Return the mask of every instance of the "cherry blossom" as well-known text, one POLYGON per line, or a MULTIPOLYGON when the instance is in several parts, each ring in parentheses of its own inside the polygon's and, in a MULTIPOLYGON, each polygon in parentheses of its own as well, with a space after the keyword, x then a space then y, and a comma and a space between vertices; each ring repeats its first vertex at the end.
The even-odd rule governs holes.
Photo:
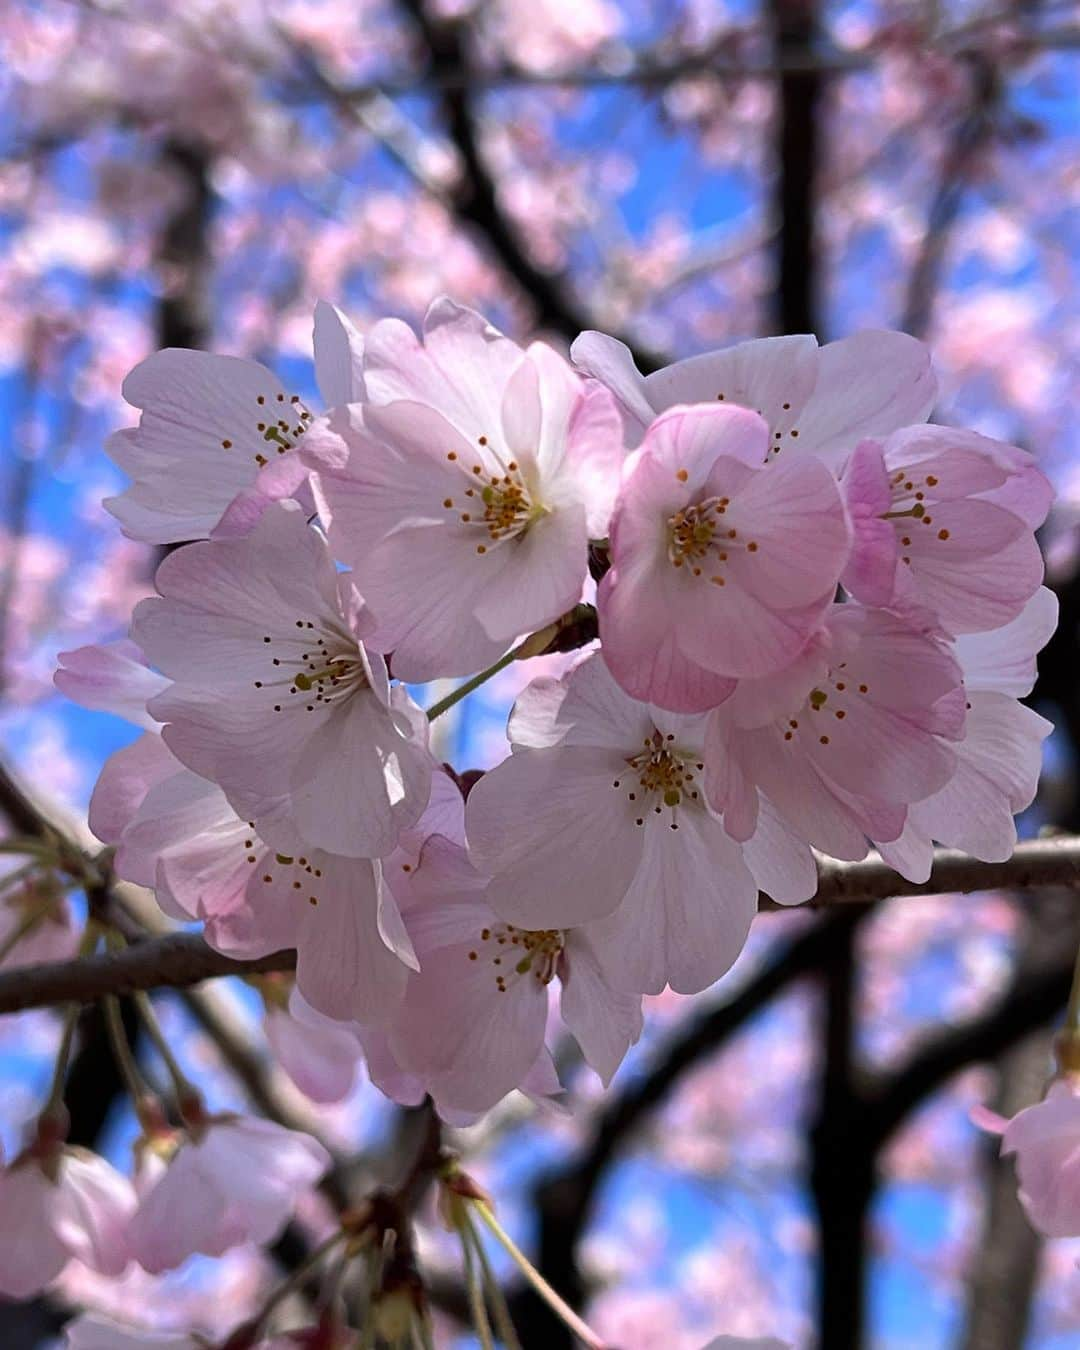
POLYGON ((865 609, 852 603, 834 606, 822 632, 791 667, 771 679, 743 682, 729 701, 710 714, 706 742, 706 791, 734 838, 750 838, 757 826, 761 793, 776 807, 788 829, 809 844, 839 858, 863 858, 870 840, 896 840, 904 827, 906 807, 944 786, 957 765, 956 745, 964 731, 965 697, 960 668, 947 645, 886 610, 865 609))
POLYGON ((84 1149, 64 1146, 50 1127, 43 1123, 34 1142, 0 1171, 0 1224, 4 1228, 0 1247, 0 1295, 23 1300, 51 1284, 74 1258, 107 1276, 119 1276, 129 1264, 128 1226, 137 1202, 131 1184, 104 1159, 84 1149))
MULTIPOLYGON (((295 451, 315 416, 297 394, 290 394, 267 367, 253 361, 175 347, 157 352, 136 366, 123 383, 124 398, 141 412, 139 426, 116 431, 106 446, 113 460, 135 481, 123 494, 104 501, 129 537, 151 543, 175 543, 247 532, 271 501, 296 495, 306 481, 308 471, 295 451)), ((359 366, 363 341, 345 314, 323 301, 315 311, 314 349, 317 381, 328 405, 351 400, 362 387, 359 366)))
POLYGON ((306 1134, 284 1128, 269 1120, 231 1115, 207 1116, 192 1108, 184 1112, 190 1128, 184 1133, 147 1141, 139 1183, 139 1204, 129 1226, 131 1255, 145 1269, 154 1274, 176 1267, 197 1251, 214 1257, 243 1242, 271 1242, 289 1219, 299 1198, 326 1173, 332 1161, 323 1146, 306 1134))
POLYGON ((276 997, 268 998, 265 983, 262 991, 267 1002, 264 1028, 269 1046, 278 1063, 299 1090, 316 1103, 336 1103, 347 1096, 355 1081, 362 1051, 358 1038, 350 1027, 320 1014, 303 997, 295 987, 282 1001, 276 997))
POLYGON ((132 634, 149 659, 176 683, 152 700, 149 711, 165 723, 163 739, 182 762, 221 786, 241 817, 257 821, 260 835, 292 857, 314 847, 342 856, 375 858, 391 851, 401 830, 418 819, 428 799, 431 772, 426 720, 401 686, 389 686, 384 661, 367 651, 359 638, 370 629, 370 618, 353 586, 337 573, 323 542, 295 505, 274 504, 247 537, 196 543, 167 557, 156 575, 160 595, 136 607, 132 634))
MULTIPOLYGON (((298 986, 325 1016, 364 1022, 389 1016, 404 990, 407 968, 416 961, 377 860, 347 859, 316 850, 289 856, 263 842, 252 823, 239 817, 218 785, 197 775, 177 760, 158 734, 147 733, 106 761, 92 797, 88 821, 99 838, 115 847, 114 868, 122 878, 153 889, 164 912, 180 921, 203 920, 207 941, 230 956, 251 957, 296 947, 298 986)), ((139 717, 132 690, 155 690, 168 683, 132 659, 119 662, 85 653, 67 654, 65 689, 80 702, 139 717), (88 685, 70 674, 75 667, 106 672, 88 685)), ((441 772, 432 821, 453 829, 453 802, 460 815, 461 794, 441 772)), ((406 832, 405 843, 423 827, 416 825, 406 832)))
POLYGON ((1048 483, 1025 452, 967 431, 928 426, 902 429, 880 444, 866 439, 857 446, 846 467, 843 482, 854 531, 854 547, 842 581, 849 592, 867 604, 918 603, 927 606, 949 633, 977 632, 1002 626, 1012 620, 1041 583, 1044 565, 1031 527, 1042 524, 1052 494, 1048 483))
POLYGON ((104 502, 129 537, 152 543, 170 543, 210 537, 240 494, 258 495, 265 501, 291 496, 305 479, 306 471, 294 449, 313 416, 297 395, 290 395, 266 367, 244 359, 181 349, 167 349, 145 359, 124 381, 124 397, 141 412, 139 426, 115 432, 107 446, 113 461, 135 481, 124 493, 104 502))
POLYGON ((1039 589, 1015 620, 991 632, 965 635, 956 642, 955 653, 964 675, 967 703, 964 738, 956 745, 957 767, 950 779, 937 791, 909 806, 903 833, 894 841, 877 843, 883 858, 909 880, 924 881, 930 876, 934 840, 987 861, 1003 861, 1010 857, 1018 839, 1014 817, 1034 800, 1042 763, 1042 746, 1053 724, 1017 700, 1030 692, 1036 677, 1035 657, 1057 626, 1057 600, 1047 588, 1039 589))
POLYGON ((524 351, 471 311, 441 299, 429 309, 420 341, 405 324, 387 319, 366 334, 363 374, 367 403, 350 405, 312 435, 307 456, 317 470, 312 485, 334 555, 348 564, 378 623, 369 641, 376 650, 393 652, 394 673, 410 681, 470 673, 494 661, 517 635, 553 621, 580 599, 586 575, 587 541, 604 535, 622 458, 622 438, 614 403, 605 390, 587 386, 553 350, 537 342, 524 351))
POLYGON ((116 845, 115 867, 121 877, 154 888, 160 906, 173 918, 204 920, 207 942, 231 956, 252 957, 291 947, 297 950, 297 985, 311 1004, 328 1017, 365 1022, 389 1016, 403 993, 408 967, 416 962, 391 895, 385 890, 379 860, 341 857, 316 850, 291 856, 267 845, 250 822, 238 817, 219 787, 184 767, 157 736, 148 735, 110 758, 95 789, 91 822, 100 830, 104 819, 123 819, 122 830, 105 838, 116 845), (140 763, 151 763, 150 772, 133 778, 130 766, 137 753, 140 763))
POLYGON ((111 713, 146 729, 157 729, 157 724, 147 711, 146 706, 150 699, 167 688, 168 680, 148 667, 142 653, 134 642, 125 639, 116 642, 86 646, 57 654, 58 668, 54 675, 54 683, 61 692, 85 708, 111 713))
POLYGON ((642 1029, 641 997, 615 991, 606 982, 587 927, 530 931, 502 922, 483 898, 486 880, 470 863, 464 848, 436 835, 425 846, 419 865, 396 880, 406 924, 419 958, 419 970, 410 977, 405 999, 389 1030, 389 1050, 399 1069, 421 1081, 445 1115, 471 1117, 487 1110, 517 1086, 537 1090, 550 1064, 544 1045, 549 1003, 548 986, 559 977, 563 1020, 606 1085, 642 1029))
POLYGON ((829 469, 811 457, 797 458, 765 467, 769 428, 760 416, 743 408, 714 406, 671 410, 652 423, 628 468, 611 523, 611 566, 599 589, 601 643, 608 665, 627 692, 680 712, 701 712, 722 701, 733 689, 733 677, 768 675, 793 661, 831 603, 848 551, 848 526, 836 483, 829 469))
POLYGON ((738 846, 705 801, 703 751, 706 718, 673 714, 631 699, 616 685, 599 654, 592 654, 561 680, 538 679, 518 698, 508 730, 514 753, 473 787, 466 808, 467 834, 475 866, 491 878, 485 898, 504 921, 532 930, 572 928, 587 923, 600 966, 613 986, 637 993, 658 992, 667 983, 680 992, 696 992, 719 978, 739 955, 756 908, 757 887, 738 846))
POLYGON ((925 421, 934 405, 937 388, 926 347, 903 332, 865 331, 822 347, 809 335, 763 338, 685 359, 643 378, 624 344, 600 332, 584 332, 571 346, 574 364, 610 388, 619 401, 630 443, 638 445, 656 414, 680 404, 727 402, 754 410, 769 424, 768 448, 761 458, 813 454, 839 471, 859 440, 925 421))
POLYGON ((1020 1199, 1033 1227, 1048 1238, 1080 1236, 1080 1091, 1074 1078, 1066 1077, 1055 1081, 1042 1101, 1021 1110, 1009 1121, 982 1107, 972 1113, 974 1121, 988 1131, 1002 1136, 1001 1153, 1015 1155, 1020 1199))

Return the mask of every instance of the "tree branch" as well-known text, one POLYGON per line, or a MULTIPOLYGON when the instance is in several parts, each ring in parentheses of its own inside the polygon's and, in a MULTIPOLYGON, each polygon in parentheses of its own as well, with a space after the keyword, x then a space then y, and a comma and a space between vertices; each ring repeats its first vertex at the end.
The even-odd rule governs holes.
POLYGON ((280 952, 252 960, 238 961, 212 950, 198 934, 179 933, 147 940, 119 951, 68 961, 18 967, 0 974, 0 1013, 72 1001, 91 1002, 109 993, 122 994, 162 987, 184 987, 215 976, 235 974, 244 975, 295 968, 295 952, 280 952))
POLYGON ((1057 958, 1037 969, 1021 972, 1010 986, 1008 993, 983 1016, 949 1029, 932 1038, 901 1067, 866 1093, 868 1104, 865 1125, 867 1143, 882 1148, 915 1108, 961 1070, 972 1064, 994 1060, 1024 1037, 1051 1021, 1067 1002, 1075 956, 1075 944, 1062 941, 1057 958))
MULTIPOLYGON (((294 969, 295 952, 282 951, 251 960, 239 960, 216 952, 196 933, 178 933, 137 942, 123 951, 70 961, 20 967, 0 973, 0 1014, 69 1001, 91 1002, 108 993, 121 994, 161 987, 180 988, 219 976, 245 975, 294 969)), ((859 906, 884 898, 945 893, 963 893, 1002 888, 1030 890, 1052 887, 1080 889, 1080 838, 1066 837, 1023 842, 1006 863, 983 863, 951 850, 938 850, 929 882, 907 883, 877 858, 849 864, 825 859, 819 863, 819 887, 810 907, 859 906)), ((769 911, 781 908, 765 897, 762 906, 769 911)))
MULTIPOLYGON (((518 233, 502 208, 494 179, 483 158, 470 93, 472 79, 462 20, 431 15, 424 0, 400 0, 401 8, 411 18, 427 50, 429 71, 425 78, 432 81, 445 128, 460 157, 464 172, 462 186, 454 192, 451 207, 459 219, 474 227, 487 242, 496 259, 533 305, 539 326, 553 329, 570 341, 597 321, 573 300, 568 281, 537 266, 525 251, 518 233)), ((639 369, 648 373, 666 362, 664 355, 644 350, 623 338, 634 352, 639 369)))
POLYGON ((1001 97, 1003 85, 999 71, 984 55, 974 54, 969 57, 973 87, 971 107, 955 126, 945 151, 938 181, 929 209, 922 243, 910 275, 900 328, 922 338, 929 328, 949 236, 958 217, 973 169, 982 150, 989 142, 994 130, 994 113, 1001 97))

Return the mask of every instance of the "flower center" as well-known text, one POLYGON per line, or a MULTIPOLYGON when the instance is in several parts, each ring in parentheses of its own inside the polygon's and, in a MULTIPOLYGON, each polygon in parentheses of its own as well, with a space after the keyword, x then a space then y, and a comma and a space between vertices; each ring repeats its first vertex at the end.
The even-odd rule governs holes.
POLYGON ((831 744, 830 721, 844 722, 855 700, 870 694, 870 684, 848 673, 848 664, 845 660, 829 672, 822 686, 812 689, 802 707, 783 723, 783 740, 789 743, 808 735, 822 747, 831 744))
POLYGON ((262 883, 267 885, 287 882, 295 900, 305 902, 314 909, 319 905, 323 870, 305 856, 293 856, 280 853, 271 854, 255 832, 254 822, 249 821, 246 836, 243 840, 245 861, 250 865, 258 864, 262 883))
POLYGON ((509 924, 498 923, 481 929, 479 946, 468 952, 470 962, 484 961, 491 965, 497 990, 504 994, 519 978, 530 977, 543 986, 548 985, 556 974, 559 957, 563 949, 565 940, 562 930, 524 930, 509 924))
MULTIPOLYGON (((268 445, 267 452, 256 452, 253 457, 259 468, 265 467, 273 454, 282 455, 295 447, 300 438, 306 431, 312 416, 298 395, 287 396, 282 392, 267 394, 261 394, 256 397, 256 415, 255 430, 268 445)), ((231 450, 235 444, 230 438, 223 438, 220 443, 223 450, 231 450)))
MULTIPOLYGON (((483 529, 493 544, 520 536, 536 521, 548 513, 547 508, 534 499, 517 462, 512 460, 503 465, 489 448, 488 454, 495 462, 496 473, 480 462, 470 466, 462 465, 456 452, 448 452, 448 461, 458 463, 469 484, 458 499, 449 495, 442 502, 443 509, 456 514, 461 523, 483 529)), ((475 548, 478 554, 485 554, 489 548, 488 543, 478 543, 475 548)))
POLYGON ((675 569, 685 569, 692 576, 700 578, 708 568, 710 582, 719 586, 725 585, 724 565, 728 562, 731 552, 741 550, 748 554, 758 553, 758 543, 740 539, 738 530, 727 525, 723 518, 730 503, 729 497, 712 497, 683 508, 668 518, 668 558, 675 569))
POLYGON ((645 739, 640 752, 626 759, 634 777, 614 779, 612 786, 616 789, 627 788, 627 798, 643 813, 634 819, 638 826, 645 825, 646 811, 650 808, 653 815, 662 815, 665 807, 671 810, 670 828, 677 829, 676 808, 689 806, 700 801, 699 791, 695 786, 695 770, 702 771, 704 766, 692 752, 678 750, 673 746, 674 736, 654 731, 653 735, 645 739))
POLYGON ((296 636, 264 635, 262 639, 270 663, 266 678, 253 680, 254 689, 271 691, 273 712, 284 712, 291 702, 313 713, 321 704, 324 708, 370 687, 355 641, 346 634, 324 624, 318 627, 312 620, 296 619, 296 636))
MULTIPOLYGON (((939 478, 931 473, 921 480, 902 468, 891 475, 889 484, 892 496, 892 509, 883 515, 882 519, 895 521, 910 520, 914 526, 933 527, 934 515, 928 510, 926 489, 930 489, 930 497, 934 497, 933 489, 939 484, 939 478)), ((940 528, 923 538, 934 538, 945 543, 950 537, 950 531, 945 528, 940 528)), ((900 543, 904 550, 912 546, 912 533, 901 535, 900 543)), ((903 552, 901 561, 910 566, 910 556, 903 552)))

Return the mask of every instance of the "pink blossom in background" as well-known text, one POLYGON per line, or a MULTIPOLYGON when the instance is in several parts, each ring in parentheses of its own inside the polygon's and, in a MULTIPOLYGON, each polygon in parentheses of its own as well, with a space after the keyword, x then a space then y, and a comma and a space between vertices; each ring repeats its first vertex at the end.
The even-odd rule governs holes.
POLYGON ((1055 1081, 1043 1101, 1023 1109, 1008 1121, 982 1107, 971 1113, 977 1125, 1002 1137, 1001 1151, 1003 1155, 1015 1155, 1020 1199, 1033 1227, 1045 1236, 1052 1238, 1080 1236, 1080 1092, 1075 1081, 1067 1077, 1055 1081))
POLYGON ((131 1184, 105 1160, 83 1149, 46 1141, 43 1134, 41 1142, 30 1147, 0 1170, 0 1225, 4 1230, 0 1249, 0 1295, 21 1300, 49 1286, 74 1258, 111 1277, 119 1276, 130 1262, 128 1228, 136 1203, 131 1184))
POLYGON ((291 1216, 300 1195, 311 1188, 329 1168, 332 1159, 315 1139, 264 1119, 233 1116, 210 1116, 191 1122, 187 1136, 178 1140, 173 1155, 160 1160, 152 1150, 144 1152, 143 1169, 138 1179, 139 1204, 130 1224, 130 1255, 145 1269, 154 1274, 176 1267, 197 1251, 214 1257, 244 1242, 266 1243, 274 1239, 291 1216))
POLYGON ((0 897, 0 968, 71 959, 76 953, 79 937, 70 905, 60 886, 45 879, 31 879, 0 897))

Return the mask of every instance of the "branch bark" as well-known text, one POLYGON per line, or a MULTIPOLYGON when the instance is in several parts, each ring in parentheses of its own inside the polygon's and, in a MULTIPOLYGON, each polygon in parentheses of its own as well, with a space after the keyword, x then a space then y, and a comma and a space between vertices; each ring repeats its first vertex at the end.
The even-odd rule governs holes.
MULTIPOLYGON (((966 1323, 961 1350, 1011 1350, 1026 1343, 1034 1291, 1036 1287, 1041 1240, 1029 1223, 1018 1198, 1016 1176, 1012 1158, 1001 1158, 998 1140, 988 1137, 983 1143, 988 1201, 981 1240, 972 1258, 968 1279, 966 1323)), ((995 1108, 1007 1118, 1038 1099, 1043 1089, 1051 1051, 1050 1038, 1043 1032, 1017 1047, 1001 1062, 1002 1077, 995 1108)))
MULTIPOLYGON (((289 970, 295 967, 295 952, 282 951, 251 960, 240 960, 215 952, 198 934, 178 933, 137 942, 123 951, 70 961, 20 967, 0 973, 0 1014, 70 1001, 91 1002, 108 993, 123 994, 162 987, 183 988, 214 977, 289 970)), ((963 893, 1002 888, 1025 890, 1059 887, 1080 891, 1080 838, 1066 837, 1020 843, 1008 863, 983 863, 951 850, 938 850, 928 883, 907 883, 877 858, 849 864, 824 859, 819 865, 819 887, 810 907, 864 906, 880 899, 928 894, 963 893)), ((763 896, 762 907, 770 911, 780 908, 763 896)))
MULTIPOLYGON (((841 912, 828 917, 793 943, 727 1003, 692 1021, 667 1046, 649 1073, 612 1098, 597 1119, 589 1145, 563 1169, 541 1181, 534 1198, 540 1217, 539 1256, 540 1269, 575 1306, 583 1303, 589 1293, 573 1255, 587 1228, 595 1196, 610 1165, 682 1078, 714 1055, 764 1007, 800 979, 814 975, 821 968, 854 916, 841 912)), ((840 1141, 829 1135, 830 1155, 847 1171, 854 1169, 864 1192, 858 1206, 849 1197, 825 1202, 836 1207, 836 1234, 845 1229, 854 1242, 856 1219, 870 1201, 877 1156, 918 1105, 969 1065, 991 1061, 1053 1019, 1066 1004, 1074 951, 1063 941, 1056 955, 1018 973, 1001 999, 975 1019, 930 1038, 896 1070, 877 1076, 851 1074, 851 1097, 844 1111, 849 1133, 840 1141), (841 1202, 847 1215, 839 1217, 841 1202)), ((525 1350, 561 1350, 572 1345, 558 1325, 549 1326, 539 1303, 529 1289, 516 1290, 511 1304, 525 1350)), ((833 1285, 836 1323, 851 1327, 852 1290, 833 1285)), ((846 1261, 858 1254, 848 1249, 846 1261)), ((857 1291, 861 1310, 862 1286, 857 1291)))
POLYGON ((833 1350, 856 1350, 863 1343, 867 1256, 867 1216, 875 1187, 875 1150, 861 1145, 860 1130, 863 1109, 855 1079, 855 1057, 858 930, 867 911, 842 911, 823 971, 824 994, 823 1056, 816 1118, 811 1130, 810 1190, 817 1210, 819 1238, 818 1332, 821 1344, 833 1350))

